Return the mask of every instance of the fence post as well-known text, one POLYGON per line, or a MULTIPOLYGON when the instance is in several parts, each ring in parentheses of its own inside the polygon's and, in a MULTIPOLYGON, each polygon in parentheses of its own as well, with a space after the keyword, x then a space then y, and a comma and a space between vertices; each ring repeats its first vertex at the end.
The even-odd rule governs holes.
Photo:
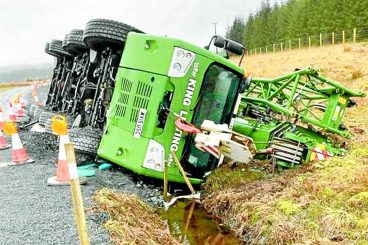
POLYGON ((289 50, 291 50, 291 40, 289 40, 289 50))
POLYGON ((274 42, 273 47, 273 52, 275 52, 276 51, 275 44, 274 42))
POLYGON ((356 28, 354 28, 353 31, 353 42, 355 45, 356 41, 356 28))
POLYGON ((311 37, 308 37, 309 48, 311 48, 311 37))
POLYGON ((333 31, 332 33, 332 45, 336 44, 335 43, 335 35, 333 31))
POLYGON ((322 38, 322 33, 320 33, 320 47, 324 46, 323 45, 322 38))
POLYGON ((345 46, 345 31, 342 31, 342 41, 345 46))
POLYGON ((301 38, 299 38, 298 41, 299 49, 301 49, 301 38))

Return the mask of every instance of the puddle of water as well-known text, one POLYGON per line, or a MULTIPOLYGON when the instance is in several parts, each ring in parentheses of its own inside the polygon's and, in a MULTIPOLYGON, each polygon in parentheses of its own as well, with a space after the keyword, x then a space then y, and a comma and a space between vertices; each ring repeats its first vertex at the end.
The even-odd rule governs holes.
POLYGON ((219 229, 219 222, 213 219, 206 213, 201 204, 194 201, 178 201, 167 210, 168 211, 160 210, 161 216, 166 220, 167 220, 170 227, 171 234, 179 239, 184 244, 193 245, 197 244, 206 245, 228 245, 243 244, 230 233, 222 232, 219 229))

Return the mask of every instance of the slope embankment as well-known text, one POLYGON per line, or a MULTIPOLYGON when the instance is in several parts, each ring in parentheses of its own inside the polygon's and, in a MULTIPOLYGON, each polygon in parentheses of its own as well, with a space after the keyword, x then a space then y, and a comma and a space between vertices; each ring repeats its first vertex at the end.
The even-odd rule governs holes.
MULTIPOLYGON (((237 166, 234 170, 225 165, 215 171, 209 178, 204 188, 208 194, 203 203, 207 211, 220 218, 222 222, 232 228, 241 239, 248 244, 288 244, 292 243, 327 244, 339 243, 348 244, 367 244, 368 238, 368 98, 355 99, 357 106, 350 108, 345 115, 344 122, 353 137, 345 140, 349 146, 348 153, 343 157, 333 157, 325 161, 312 162, 297 169, 272 172, 268 166, 237 166)), ((357 90, 368 91, 368 44, 363 43, 349 46, 339 46, 291 51, 251 56, 245 58, 242 64, 246 71, 256 77, 272 77, 292 72, 296 68, 303 68, 311 66, 320 69, 322 75, 341 83, 350 88, 357 90)))

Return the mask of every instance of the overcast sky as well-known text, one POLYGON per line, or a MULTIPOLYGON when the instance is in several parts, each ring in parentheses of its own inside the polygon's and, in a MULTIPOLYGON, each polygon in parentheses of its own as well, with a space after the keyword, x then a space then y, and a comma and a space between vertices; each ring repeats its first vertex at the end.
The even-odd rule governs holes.
POLYGON ((60 1, 46 0, 33 1, 28 0, 0 0, 0 67, 12 65, 50 63, 52 62, 52 57, 44 53, 45 43, 52 39, 62 39, 71 29, 78 28, 83 29, 86 22, 93 18, 107 18, 127 23, 136 27, 147 33, 158 35, 165 35, 185 40, 201 46, 206 45, 214 32, 213 22, 217 22, 217 32, 224 34, 227 26, 232 23, 235 16, 247 16, 250 12, 254 12, 261 5, 261 0, 187 0, 183 1, 177 0, 67 0, 60 1))

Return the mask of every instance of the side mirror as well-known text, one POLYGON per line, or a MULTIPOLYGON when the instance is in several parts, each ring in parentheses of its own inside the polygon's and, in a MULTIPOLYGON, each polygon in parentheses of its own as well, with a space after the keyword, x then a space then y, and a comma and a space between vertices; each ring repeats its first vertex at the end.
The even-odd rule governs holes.
POLYGON ((215 36, 214 37, 214 46, 218 47, 219 48, 224 48, 225 46, 225 39, 221 36, 217 35, 215 36))
POLYGON ((234 41, 227 39, 226 40, 226 44, 225 49, 233 53, 238 55, 242 55, 245 49, 242 45, 234 41))
POLYGON ((240 84, 239 93, 244 93, 246 89, 247 90, 250 87, 252 79, 252 77, 250 76, 246 77, 244 77, 241 82, 240 84))

